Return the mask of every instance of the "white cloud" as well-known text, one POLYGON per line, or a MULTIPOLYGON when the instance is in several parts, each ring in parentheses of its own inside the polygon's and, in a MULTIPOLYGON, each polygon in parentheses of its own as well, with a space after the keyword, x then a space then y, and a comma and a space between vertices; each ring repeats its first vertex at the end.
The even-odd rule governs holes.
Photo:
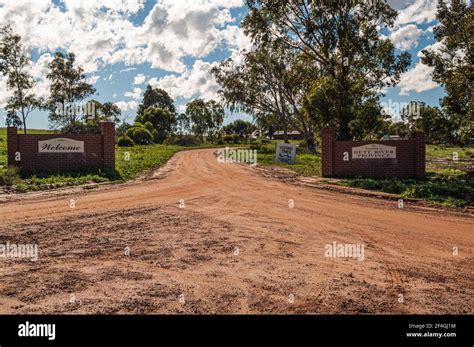
POLYGON ((146 76, 142 73, 139 74, 135 76, 133 84, 135 85, 139 85, 144 83, 146 79, 146 76))
POLYGON ((110 63, 124 63, 128 65, 148 63, 154 68, 160 68, 168 71, 181 72, 186 71, 182 59, 186 56, 201 58, 211 53, 218 45, 222 37, 221 33, 226 24, 234 21, 228 9, 243 6, 243 0, 192 0, 158 0, 142 24, 135 25, 129 17, 143 8, 145 0, 63 0, 60 6, 48 0, 31 1, 27 0, 0 0, 0 23, 10 23, 23 37, 23 41, 28 48, 37 48, 43 51, 53 52, 58 49, 76 52, 78 63, 84 67, 86 73, 91 73, 110 63))
POLYGON ((140 88, 134 88, 132 92, 125 92, 124 96, 127 97, 131 98, 135 100, 139 100, 141 99, 142 89, 140 88))
POLYGON ((423 31, 417 28, 417 26, 413 24, 408 25, 404 26, 395 31, 391 33, 390 38, 393 43, 395 47, 401 50, 407 50, 418 45, 418 39, 420 35, 421 35, 423 31))
POLYGON ((119 107, 121 111, 123 111, 134 110, 138 108, 138 102, 132 100, 132 101, 125 102, 127 101, 121 101, 114 103, 117 107, 119 107))
POLYGON ((211 73, 211 69, 218 63, 208 63, 197 59, 192 68, 187 70, 179 76, 175 75, 169 75, 159 79, 154 78, 150 79, 148 83, 152 86, 164 89, 174 98, 181 97, 188 99, 196 97, 200 97, 206 99, 218 99, 217 93, 219 86, 211 73))
POLYGON ((433 68, 419 62, 414 68, 402 74, 400 82, 397 87, 400 87, 400 95, 409 95, 411 91, 422 92, 436 88, 439 85, 433 81, 431 76, 433 68))
POLYGON ((98 75, 94 75, 90 77, 87 80, 87 82, 93 85, 100 79, 100 76, 98 75))
POLYGON ((436 19, 437 5, 437 1, 431 0, 412 0, 404 2, 410 5, 398 11, 398 16, 395 22, 395 26, 399 26, 410 23, 414 23, 421 24, 425 22, 430 23, 436 19))

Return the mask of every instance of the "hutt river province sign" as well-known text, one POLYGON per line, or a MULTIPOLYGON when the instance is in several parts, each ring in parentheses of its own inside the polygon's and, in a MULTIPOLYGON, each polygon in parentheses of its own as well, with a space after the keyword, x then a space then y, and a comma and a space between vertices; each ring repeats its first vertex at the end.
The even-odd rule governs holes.
POLYGON ((379 144, 368 144, 363 146, 353 147, 352 150, 352 159, 396 159, 396 146, 390 146, 379 144))

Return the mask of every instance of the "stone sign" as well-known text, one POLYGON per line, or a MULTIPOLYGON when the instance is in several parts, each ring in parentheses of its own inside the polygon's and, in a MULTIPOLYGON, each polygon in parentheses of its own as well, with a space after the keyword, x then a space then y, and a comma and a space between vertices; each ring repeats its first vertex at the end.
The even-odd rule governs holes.
POLYGON ((294 164, 295 162, 296 150, 296 145, 292 144, 281 143, 277 143, 276 152, 276 161, 279 162, 283 162, 289 164, 294 164))
POLYGON ((374 144, 369 144, 352 148, 352 159, 396 159, 396 147, 373 143, 374 144))

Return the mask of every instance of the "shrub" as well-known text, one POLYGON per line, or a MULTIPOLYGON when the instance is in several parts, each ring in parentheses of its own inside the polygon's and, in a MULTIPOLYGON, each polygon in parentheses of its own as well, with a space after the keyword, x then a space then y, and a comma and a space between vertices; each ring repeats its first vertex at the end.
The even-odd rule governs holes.
POLYGON ((123 147, 130 147, 134 146, 135 143, 134 142, 130 137, 126 136, 121 136, 123 137, 119 137, 118 142, 118 146, 123 147))
POLYGON ((134 125, 133 127, 127 130, 126 135, 128 137, 136 144, 141 145, 151 144, 153 141, 153 136, 145 127, 141 126, 136 126, 134 125))
POLYGON ((224 145, 224 140, 221 138, 220 137, 217 141, 217 144, 220 145, 224 145))
POLYGON ((233 143, 236 144, 240 143, 240 136, 238 134, 234 134, 232 135, 233 141, 233 143))
POLYGON ((198 146, 201 142, 199 138, 193 135, 180 135, 178 136, 171 136, 167 138, 164 142, 164 144, 169 145, 190 146, 198 146))
POLYGON ((302 140, 297 145, 297 153, 309 153, 306 141, 302 140))
POLYGON ((271 140, 268 138, 262 138, 261 141, 262 144, 267 144, 271 143, 271 140))
POLYGON ((233 136, 231 135, 226 135, 223 137, 223 141, 228 144, 232 143, 233 141, 233 136))
POLYGON ((0 185, 11 186, 17 181, 19 180, 18 169, 18 168, 10 166, 0 174, 0 185))

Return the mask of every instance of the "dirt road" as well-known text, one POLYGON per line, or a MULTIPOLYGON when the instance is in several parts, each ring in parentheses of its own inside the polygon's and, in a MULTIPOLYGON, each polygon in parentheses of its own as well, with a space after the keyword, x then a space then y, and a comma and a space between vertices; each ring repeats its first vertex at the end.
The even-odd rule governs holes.
POLYGON ((474 234, 474 218, 466 215, 410 206, 400 209, 394 202, 293 185, 258 175, 254 168, 217 162, 212 150, 180 152, 151 178, 123 185, 105 186, 95 190, 75 189, 67 192, 14 196, 0 203, 0 244, 39 244, 39 259, 35 262, 26 259, 0 258, 0 313, 474 313, 474 234), (354 244, 364 251, 358 259, 342 254, 336 257, 326 256, 326 245, 354 244), (453 255, 453 247, 457 247, 458 255, 453 255))

